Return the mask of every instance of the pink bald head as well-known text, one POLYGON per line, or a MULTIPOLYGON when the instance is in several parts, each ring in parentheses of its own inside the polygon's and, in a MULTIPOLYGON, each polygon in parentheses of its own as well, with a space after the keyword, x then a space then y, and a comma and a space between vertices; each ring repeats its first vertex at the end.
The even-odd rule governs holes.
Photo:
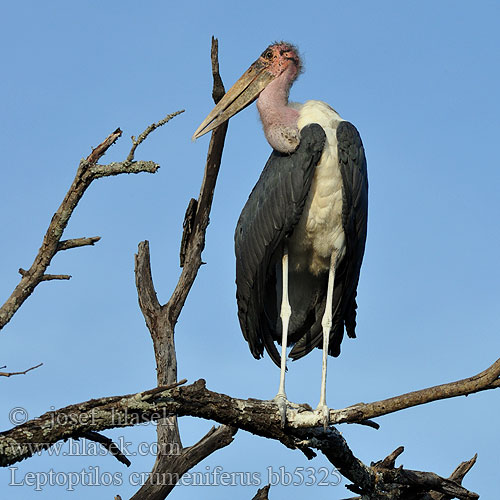
POLYGON ((296 47, 289 43, 281 41, 282 42, 276 42, 267 47, 261 55, 259 59, 264 66, 266 66, 268 71, 276 77, 280 75, 288 69, 292 74, 293 72, 294 79, 298 76, 302 68, 302 64, 296 47))

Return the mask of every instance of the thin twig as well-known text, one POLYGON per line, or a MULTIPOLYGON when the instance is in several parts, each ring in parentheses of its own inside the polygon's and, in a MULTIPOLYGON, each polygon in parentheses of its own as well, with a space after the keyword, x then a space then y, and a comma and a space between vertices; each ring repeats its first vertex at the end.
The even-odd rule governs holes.
POLYGON ((102 238, 99 236, 92 237, 86 237, 73 239, 65 240, 59 242, 57 247, 57 251, 62 251, 83 246, 92 246, 102 238))
POLYGON ((184 112, 186 110, 180 110, 166 116, 166 117, 159 121, 148 126, 137 138, 137 139, 133 136, 131 137, 133 145, 124 163, 124 165, 128 166, 133 162, 136 149, 148 136, 152 132, 156 129, 162 126, 168 122, 173 118, 184 112))
MULTIPOLYGON (((71 275, 64 275, 44 274, 41 279, 40 281, 64 280, 68 280, 71 279, 71 275)), ((27 271, 22 268, 21 268, 17 271, 23 276, 28 275, 28 271, 27 271)))
POLYGON ((48 274, 44 274, 42 277, 41 281, 45 281, 62 280, 69 280, 73 277, 70 275, 58 275, 48 274))
POLYGON ((354 422, 347 422, 345 423, 351 424, 355 424, 365 426, 372 428, 376 430, 380 429, 380 425, 376 422, 372 420, 362 420, 364 421, 354 422))
POLYGON ((431 387, 387 399, 366 404, 362 403, 343 409, 330 411, 330 423, 335 424, 347 422, 356 422, 384 415, 415 406, 438 400, 451 398, 475 393, 500 387, 500 359, 499 359, 485 370, 474 376, 464 379, 449 383, 431 387))
MULTIPOLYGON (((16 375, 24 375, 33 370, 43 365, 43 363, 39 363, 39 364, 29 368, 23 371, 15 372, 0 372, 0 376, 8 377, 16 375)), ((4 368, 7 366, 4 366, 0 368, 4 368)))

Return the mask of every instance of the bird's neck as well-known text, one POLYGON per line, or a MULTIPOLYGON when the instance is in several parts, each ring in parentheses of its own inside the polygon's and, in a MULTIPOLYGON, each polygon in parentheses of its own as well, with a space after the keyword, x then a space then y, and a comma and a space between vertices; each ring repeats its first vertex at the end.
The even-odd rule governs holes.
POLYGON ((299 141, 299 133, 297 125, 299 114, 297 110, 289 106, 288 101, 289 90, 296 76, 296 71, 287 70, 274 80, 260 93, 257 104, 265 135, 269 143, 274 149, 283 153, 290 153, 294 151, 298 145, 299 141))

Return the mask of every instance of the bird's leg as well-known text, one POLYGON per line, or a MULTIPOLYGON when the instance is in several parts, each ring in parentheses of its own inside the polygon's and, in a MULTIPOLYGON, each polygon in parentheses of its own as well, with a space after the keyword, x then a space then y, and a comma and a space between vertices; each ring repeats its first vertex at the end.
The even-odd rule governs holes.
POLYGON ((322 321, 323 335, 323 347, 322 366, 321 389, 320 399, 317 410, 322 413, 323 426, 326 428, 329 422, 329 410, 326 401, 326 387, 327 365, 330 331, 331 333, 333 310, 333 295, 335 276, 335 272, 337 261, 337 254, 333 253, 331 256, 328 280, 325 310, 322 321))
POLYGON ((283 248, 282 265, 282 298, 280 315, 282 322, 281 366, 279 390, 275 398, 274 397, 280 411, 282 428, 285 424, 286 418, 287 399, 285 389, 286 356, 288 328, 291 315, 291 309, 288 296, 288 246, 285 241, 283 248))

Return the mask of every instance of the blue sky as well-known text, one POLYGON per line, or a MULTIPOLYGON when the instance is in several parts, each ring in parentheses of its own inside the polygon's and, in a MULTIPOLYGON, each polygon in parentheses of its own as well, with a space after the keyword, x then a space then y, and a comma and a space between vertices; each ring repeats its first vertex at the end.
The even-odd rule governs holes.
MULTIPOLYGON (((366 402, 473 375, 490 365, 499 355, 500 241, 498 227, 500 166, 497 158, 500 74, 498 62, 500 6, 494 1, 271 2, 258 0, 236 11, 235 2, 127 2, 10 2, 3 6, 1 41, 2 58, 0 144, 3 158, 0 211, 3 238, 0 293, 2 302, 18 282, 17 268, 30 266, 51 217, 68 189, 79 160, 119 125, 125 135, 104 158, 109 162, 124 159, 130 146, 129 137, 170 112, 186 108, 186 112, 153 134, 135 156, 162 164, 158 174, 101 179, 89 189, 70 222, 64 237, 102 236, 98 245, 57 254, 49 272, 72 274, 71 282, 42 283, 0 335, 0 364, 14 371, 42 362, 45 366, 28 375, 1 380, 0 428, 10 428, 9 409, 23 406, 32 418, 48 410, 96 397, 136 392, 156 385, 152 344, 137 304, 132 261, 139 240, 150 240, 154 279, 161 301, 166 301, 179 275, 178 252, 183 216, 189 199, 198 195, 208 140, 190 141, 193 132, 211 108, 210 36, 219 37, 222 78, 228 88, 271 41, 283 39, 297 44, 305 60, 305 72, 291 89, 292 100, 320 99, 326 101, 359 129, 367 152, 370 187, 369 235, 359 288, 358 339, 344 341, 342 355, 329 363, 328 402, 332 408, 366 402)), ((272 398, 277 390, 279 372, 269 359, 254 361, 239 330, 235 302, 233 232, 240 211, 270 152, 253 106, 231 120, 203 258, 205 262, 177 326, 178 378, 205 378, 210 389, 241 397, 272 398)), ((401 460, 407 468, 429 470, 448 476, 458 463, 478 453, 478 461, 464 483, 487 499, 497 496, 499 394, 491 392, 435 403, 379 418, 380 431, 352 425, 340 427, 356 455, 366 462, 382 458, 401 444, 407 448, 401 460)), ((90 490, 78 486, 72 494, 60 488, 9 487, 9 481, 21 482, 28 472, 78 472, 98 466, 98 472, 121 475, 122 486, 91 487, 94 500, 132 495, 131 474, 150 471, 154 455, 134 456, 129 470, 108 456, 51 457, 46 453, 0 472, 0 496, 14 500, 29 498, 87 498, 90 490)), ((316 482, 321 479, 320 467, 331 467, 321 456, 311 462, 278 444, 239 431, 233 444, 200 464, 196 471, 254 472, 262 485, 267 483, 268 467, 294 472, 299 467, 314 467, 316 482)), ((321 351, 290 365, 287 385, 290 400, 318 404, 321 351)), ((236 488, 195 487, 194 493, 204 498, 253 498, 257 485, 236 488)), ((108 436, 133 442, 132 449, 155 440, 153 426, 107 432, 108 436)), ((180 425, 184 445, 196 442, 212 424, 184 417, 180 425)), ((308 494, 313 490, 279 486, 270 489, 273 500, 308 494)), ((341 486, 314 488, 315 498, 346 498, 350 493, 341 486)), ((191 498, 194 490, 181 485, 169 498, 191 498)))

